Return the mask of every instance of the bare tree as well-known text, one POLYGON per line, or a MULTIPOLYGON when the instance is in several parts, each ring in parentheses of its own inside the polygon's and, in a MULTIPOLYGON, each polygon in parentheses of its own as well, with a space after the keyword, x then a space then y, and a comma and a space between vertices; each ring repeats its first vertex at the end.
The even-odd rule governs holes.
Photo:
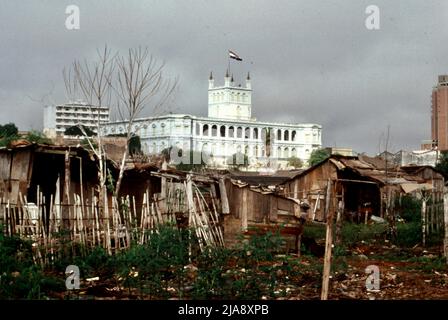
POLYGON ((165 78, 163 73, 164 67, 164 63, 159 63, 149 52, 147 48, 138 47, 134 49, 129 49, 127 55, 117 56, 116 60, 117 70, 117 75, 115 81, 112 85, 117 96, 117 106, 118 112, 122 120, 126 122, 126 129, 125 133, 127 142, 125 148, 121 161, 119 174, 115 188, 115 195, 119 193, 125 168, 129 155, 129 142, 133 134, 133 125, 135 120, 145 108, 151 107, 154 114, 161 108, 172 94, 177 86, 177 77, 173 80, 165 78))
POLYGON ((105 44, 104 51, 97 50, 97 60, 91 63, 86 60, 75 60, 69 68, 63 70, 63 76, 67 94, 72 99, 80 96, 86 103, 92 113, 97 113, 96 130, 97 137, 89 137, 85 131, 83 125, 78 125, 90 147, 97 157, 99 165, 98 177, 100 190, 100 201, 102 201, 105 194, 105 185, 107 177, 106 166, 106 155, 103 148, 101 126, 101 118, 100 116, 101 108, 110 106, 112 90, 111 89, 112 78, 114 73, 114 60, 116 56, 112 52, 105 44))

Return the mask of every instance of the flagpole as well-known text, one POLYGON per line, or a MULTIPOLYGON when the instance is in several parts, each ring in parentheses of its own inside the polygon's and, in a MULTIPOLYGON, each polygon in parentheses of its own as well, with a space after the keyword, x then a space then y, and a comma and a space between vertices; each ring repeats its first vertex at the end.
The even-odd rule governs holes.
POLYGON ((230 59, 231 61, 229 51, 227 55, 228 57, 228 67, 229 77, 231 73, 230 68, 230 59))

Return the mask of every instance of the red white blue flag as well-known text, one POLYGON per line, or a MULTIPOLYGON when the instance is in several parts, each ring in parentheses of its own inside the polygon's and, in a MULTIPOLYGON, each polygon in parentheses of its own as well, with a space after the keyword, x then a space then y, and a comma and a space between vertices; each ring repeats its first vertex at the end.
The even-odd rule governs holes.
POLYGON ((243 60, 234 52, 230 50, 229 51, 229 57, 236 60, 241 61, 243 60))

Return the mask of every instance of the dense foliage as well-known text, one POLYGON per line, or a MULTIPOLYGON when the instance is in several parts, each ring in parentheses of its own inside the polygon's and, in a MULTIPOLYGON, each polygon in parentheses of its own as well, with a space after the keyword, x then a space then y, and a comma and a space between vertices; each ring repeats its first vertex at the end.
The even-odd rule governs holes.
POLYGON ((322 162, 327 159, 330 155, 329 151, 325 149, 319 149, 312 151, 312 152, 308 161, 309 166, 313 166, 317 164, 322 162))
POLYGON ((442 151, 439 156, 436 166, 436 169, 440 171, 445 177, 446 178, 448 178, 448 151, 442 151))
POLYGON ((77 126, 72 126, 66 129, 64 133, 64 135, 71 136, 84 136, 83 129, 86 134, 86 135, 90 137, 96 135, 94 131, 93 131, 88 127, 81 125, 83 126, 81 126, 83 130, 81 130, 80 126, 79 126, 75 125, 77 126))
POLYGON ((288 166, 298 169, 302 168, 303 166, 303 161, 300 159, 294 156, 293 156, 288 159, 288 166))

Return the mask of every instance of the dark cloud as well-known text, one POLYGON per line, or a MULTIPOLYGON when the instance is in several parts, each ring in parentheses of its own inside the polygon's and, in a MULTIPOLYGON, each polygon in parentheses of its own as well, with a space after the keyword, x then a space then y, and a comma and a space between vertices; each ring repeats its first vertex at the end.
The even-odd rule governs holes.
POLYGON ((359 152, 376 153, 382 136, 390 125, 391 146, 396 150, 418 148, 421 141, 430 137, 430 93, 438 75, 447 71, 446 48, 448 3, 444 1, 395 0, 303 1, 262 1, 256 0, 234 1, 53 1, 28 2, 2 1, 0 5, 0 123, 14 121, 23 129, 42 128, 42 108, 45 103, 66 102, 61 70, 76 58, 93 58, 96 50, 106 43, 113 49, 122 51, 138 45, 148 46, 155 56, 166 63, 166 74, 179 77, 180 83, 174 100, 166 109, 177 112, 207 115, 207 78, 210 71, 214 71, 216 82, 221 83, 227 64, 227 49, 232 48, 244 58, 243 63, 231 63, 236 80, 242 83, 247 71, 251 71, 254 91, 253 113, 259 120, 318 123, 323 125, 324 145, 331 146, 352 147, 359 152), (70 4, 79 5, 81 13, 81 29, 76 31, 65 30, 65 7, 70 4), (365 28, 365 7, 376 4, 381 9, 381 30, 371 32, 365 28))

